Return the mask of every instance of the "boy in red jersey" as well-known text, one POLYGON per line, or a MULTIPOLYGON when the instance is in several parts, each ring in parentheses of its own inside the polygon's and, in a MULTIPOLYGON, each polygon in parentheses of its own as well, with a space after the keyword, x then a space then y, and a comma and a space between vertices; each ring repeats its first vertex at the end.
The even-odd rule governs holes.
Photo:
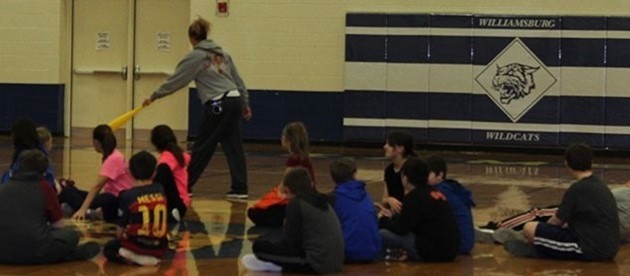
POLYGON ((154 174, 157 161, 151 154, 145 151, 141 151, 133 156, 129 162, 129 170, 135 180, 133 188, 120 194, 118 216, 117 238, 108 242, 104 248, 104 254, 108 260, 121 263, 133 263, 144 266, 157 265, 167 249, 168 243, 166 235, 167 231, 167 202, 162 185, 152 185, 152 178, 154 174))

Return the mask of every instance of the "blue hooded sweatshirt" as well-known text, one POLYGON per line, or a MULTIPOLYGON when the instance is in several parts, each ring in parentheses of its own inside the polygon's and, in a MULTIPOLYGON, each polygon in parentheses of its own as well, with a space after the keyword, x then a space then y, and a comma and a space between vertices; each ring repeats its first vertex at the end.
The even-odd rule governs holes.
MULTIPOLYGON (((8 170, 4 172, 0 178, 0 183, 4 183, 8 181, 15 174, 19 168, 19 165, 16 159, 10 166, 8 170)), ((52 162, 49 161, 49 164, 44 174, 45 179, 52 187, 56 192, 55 177, 52 167, 52 162)), ((34 148, 40 150, 48 159, 48 152, 42 145, 38 145, 34 148)))
POLYGON ((330 194, 333 206, 341 225, 345 244, 345 255, 346 261, 353 262, 363 262, 376 260, 379 256, 382 242, 378 230, 378 221, 372 199, 366 191, 364 182, 353 180, 346 182, 337 184, 334 191, 330 194))
POLYGON ((474 236, 474 228, 471 208, 476 205, 473 200, 471 191, 466 188, 456 181, 454 180, 448 179, 434 186, 438 190, 445 195, 454 212, 458 225, 460 233, 460 254, 469 254, 474 246, 475 239, 474 236))

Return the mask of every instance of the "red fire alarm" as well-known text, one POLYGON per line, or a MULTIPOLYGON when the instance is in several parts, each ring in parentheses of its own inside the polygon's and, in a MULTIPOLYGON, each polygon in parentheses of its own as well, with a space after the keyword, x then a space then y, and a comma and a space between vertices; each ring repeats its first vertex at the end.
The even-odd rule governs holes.
POLYGON ((216 10, 216 15, 219 16, 228 16, 229 14, 229 0, 216 0, 217 5, 216 10))

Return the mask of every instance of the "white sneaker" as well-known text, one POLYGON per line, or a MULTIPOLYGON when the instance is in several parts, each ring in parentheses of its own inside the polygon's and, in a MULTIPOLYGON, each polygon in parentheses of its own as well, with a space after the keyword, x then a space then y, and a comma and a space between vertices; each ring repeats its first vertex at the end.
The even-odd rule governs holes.
POLYGON ((181 218, 180 213, 178 209, 174 208, 175 209, 172 209, 171 213, 174 219, 178 222, 182 221, 181 220, 181 218))
POLYGON ((283 268, 273 263, 269 262, 262 261, 256 258, 254 254, 246 254, 241 258, 241 262, 246 269, 250 271, 260 271, 277 272, 281 272, 283 268))
POLYGON ((230 191, 230 192, 227 193, 226 196, 227 199, 248 199, 248 194, 246 193, 230 191))
POLYGON ((155 266, 159 264, 160 260, 157 258, 153 256, 144 255, 135 253, 127 249, 121 247, 118 252, 120 256, 121 256, 131 261, 136 264, 144 266, 155 266))
POLYGON ((496 242, 494 238, 494 230, 487 229, 483 229, 476 226, 475 225, 474 230, 475 241, 481 243, 487 243, 492 244, 496 242))

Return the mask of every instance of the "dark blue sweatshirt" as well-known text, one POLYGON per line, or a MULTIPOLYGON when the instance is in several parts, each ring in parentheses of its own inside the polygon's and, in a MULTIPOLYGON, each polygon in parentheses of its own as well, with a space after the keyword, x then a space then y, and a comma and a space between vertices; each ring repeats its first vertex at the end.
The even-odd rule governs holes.
POLYGON ((446 196, 448 201, 452 208, 458 224, 460 235, 460 254, 469 254, 474 246, 475 241, 473 220, 471 211, 471 207, 476 206, 473 200, 471 191, 466 188, 456 181, 454 180, 448 179, 434 186, 438 190, 446 196))

